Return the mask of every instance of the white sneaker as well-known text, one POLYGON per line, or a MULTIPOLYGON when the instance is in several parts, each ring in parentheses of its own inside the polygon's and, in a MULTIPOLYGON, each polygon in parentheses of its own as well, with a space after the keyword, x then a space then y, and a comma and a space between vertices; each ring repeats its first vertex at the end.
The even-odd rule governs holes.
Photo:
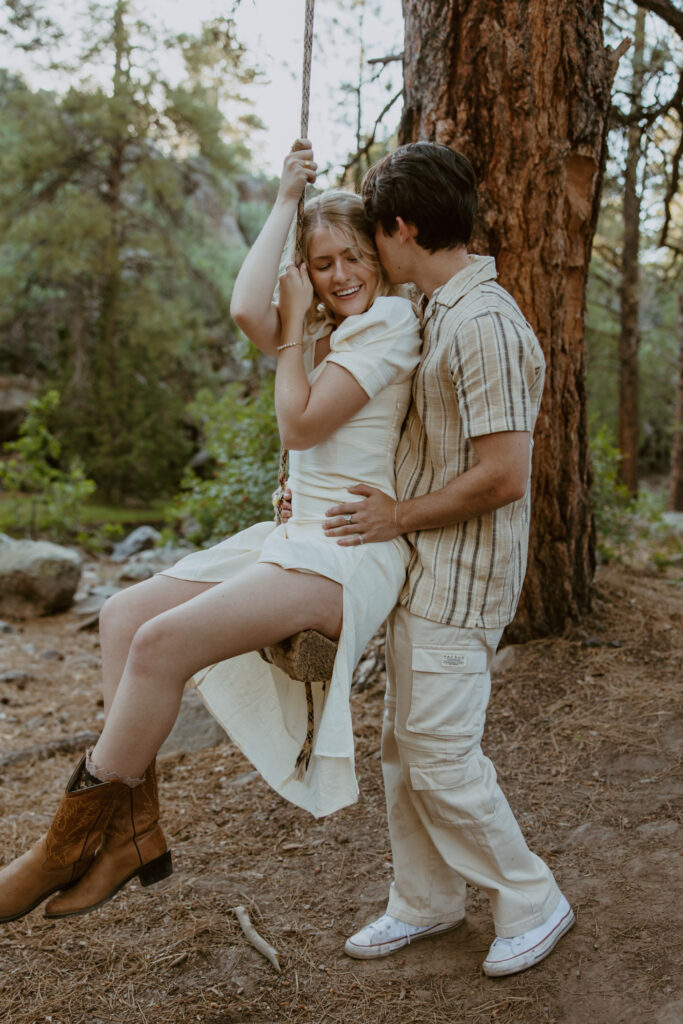
POLYGON ((349 956, 360 959, 367 959, 385 956, 396 951, 417 940, 456 928, 464 922, 464 916, 458 920, 427 926, 415 925, 401 921, 388 914, 384 915, 366 926, 347 940, 344 949, 349 956))
POLYGON ((574 914, 566 898, 562 895, 557 908, 543 924, 520 935, 510 938, 496 938, 491 946, 487 957, 483 964, 483 972, 489 976, 500 976, 512 974, 526 969, 536 964, 550 953, 558 941, 574 925, 574 914))

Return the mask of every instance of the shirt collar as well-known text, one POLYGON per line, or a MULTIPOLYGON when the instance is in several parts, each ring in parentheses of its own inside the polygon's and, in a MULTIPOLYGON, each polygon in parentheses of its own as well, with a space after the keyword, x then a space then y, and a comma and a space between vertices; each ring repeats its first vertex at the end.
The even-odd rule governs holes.
POLYGON ((437 304, 448 307, 454 306, 460 299, 474 288, 487 281, 496 280, 497 274, 494 258, 489 256, 469 255, 469 265, 461 270, 433 292, 429 300, 423 293, 419 304, 420 314, 423 324, 434 314, 437 304))

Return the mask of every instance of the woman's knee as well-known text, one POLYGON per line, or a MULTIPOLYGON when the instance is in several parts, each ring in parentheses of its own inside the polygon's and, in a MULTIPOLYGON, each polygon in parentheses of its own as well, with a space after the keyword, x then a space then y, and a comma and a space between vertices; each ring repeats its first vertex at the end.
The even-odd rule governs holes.
POLYGON ((107 598, 100 611, 99 622, 100 633, 107 635, 119 632, 123 625, 129 619, 129 606, 130 600, 127 595, 127 591, 122 591, 108 598, 107 598))
POLYGON ((166 616, 162 614, 145 621, 137 628, 131 642, 128 660, 128 665, 133 673, 153 674, 164 666, 169 670, 177 655, 177 633, 166 620, 166 616))
POLYGON ((136 584, 113 595, 106 600, 100 612, 100 633, 107 637, 127 636, 131 637, 142 624, 150 619, 155 613, 149 605, 143 584, 136 584))

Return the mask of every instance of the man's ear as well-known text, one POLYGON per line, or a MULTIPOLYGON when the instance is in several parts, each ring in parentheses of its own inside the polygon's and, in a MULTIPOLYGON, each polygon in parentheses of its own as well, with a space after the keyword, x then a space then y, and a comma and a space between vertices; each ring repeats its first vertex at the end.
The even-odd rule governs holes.
POLYGON ((404 221, 403 217, 397 216, 396 221, 399 233, 400 240, 404 244, 417 236, 417 228, 413 223, 404 221))

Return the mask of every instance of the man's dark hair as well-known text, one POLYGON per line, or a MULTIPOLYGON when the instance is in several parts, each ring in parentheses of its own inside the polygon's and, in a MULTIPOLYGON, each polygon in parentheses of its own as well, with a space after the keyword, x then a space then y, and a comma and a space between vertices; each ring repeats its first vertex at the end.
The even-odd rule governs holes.
POLYGON ((369 169, 362 183, 361 192, 367 217, 372 225, 380 224, 386 234, 394 234, 397 228, 396 216, 417 227, 416 242, 430 252, 466 245, 471 236, 477 205, 476 183, 473 169, 466 157, 444 145, 421 141, 401 146, 369 169))

